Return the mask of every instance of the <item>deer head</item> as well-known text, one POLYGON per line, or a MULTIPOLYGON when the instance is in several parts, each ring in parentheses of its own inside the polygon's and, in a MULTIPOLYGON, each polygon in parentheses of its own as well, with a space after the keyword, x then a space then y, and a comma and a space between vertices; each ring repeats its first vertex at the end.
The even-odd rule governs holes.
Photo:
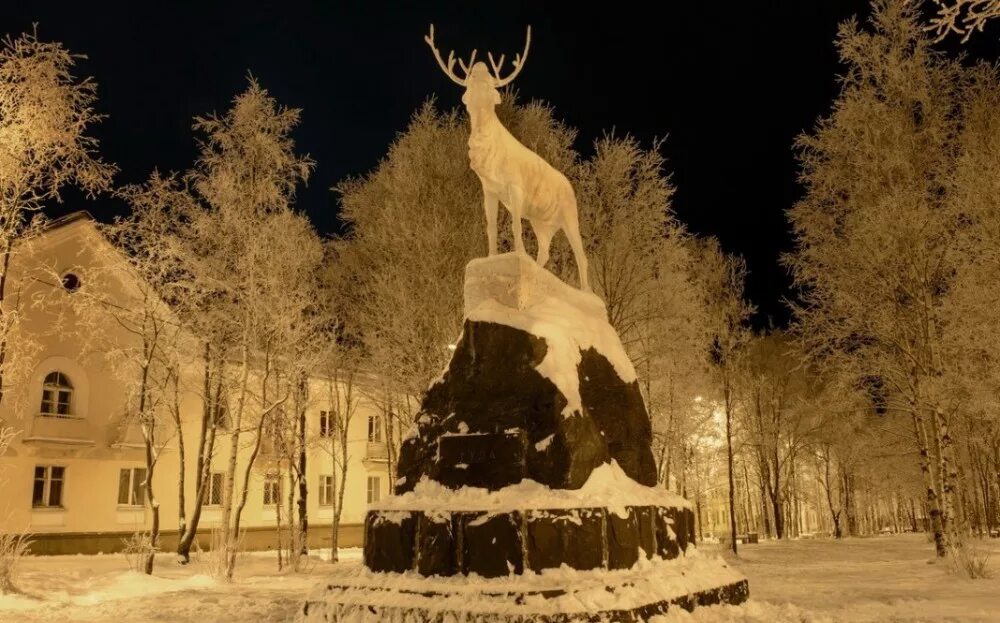
POLYGON ((482 62, 475 62, 477 51, 473 50, 468 63, 455 57, 454 51, 450 51, 446 63, 434 42, 434 28, 433 23, 424 39, 430 47, 442 71, 455 83, 466 89, 461 101, 470 112, 491 111, 500 101, 499 89, 513 81, 522 70, 529 52, 531 37, 531 29, 528 25, 525 46, 523 52, 516 55, 513 61, 513 71, 506 77, 501 77, 504 55, 499 56, 499 61, 495 61, 491 53, 487 54, 493 72, 482 62), (460 65, 465 78, 459 78, 454 71, 456 62, 460 65))

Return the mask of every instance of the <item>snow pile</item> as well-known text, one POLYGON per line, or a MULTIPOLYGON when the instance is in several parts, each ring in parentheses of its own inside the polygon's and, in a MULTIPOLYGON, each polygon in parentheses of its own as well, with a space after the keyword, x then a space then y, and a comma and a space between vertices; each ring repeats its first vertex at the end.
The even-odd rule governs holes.
POLYGON ((454 491, 437 482, 424 477, 411 492, 386 498, 369 506, 369 510, 392 511, 454 512, 484 511, 495 513, 540 509, 566 509, 604 507, 620 517, 628 516, 627 506, 652 506, 692 508, 690 501, 665 489, 641 485, 627 476, 615 460, 595 468, 581 489, 552 489, 533 480, 528 479, 492 492, 484 488, 464 487, 454 491))
POLYGON ((72 587, 47 591, 44 600, 24 595, 0 595, 0 614, 4 611, 25 611, 37 608, 51 606, 51 602, 76 606, 93 606, 116 600, 132 599, 165 593, 204 589, 216 585, 216 580, 206 575, 194 575, 179 580, 147 575, 132 571, 126 571, 117 573, 86 578, 72 587))
MULTIPOLYGON (((326 586, 320 587, 311 595, 309 613, 303 621, 327 621, 329 615, 357 615, 369 606, 406 612, 416 609, 441 614, 462 613, 467 616, 499 614, 512 618, 545 615, 590 613, 619 609, 633 609, 740 582, 745 578, 718 558, 702 556, 693 551, 691 555, 672 560, 642 558, 632 569, 579 571, 567 567, 487 579, 475 575, 426 578, 415 573, 375 573, 363 568, 333 574, 326 586)), ((380 611, 378 621, 393 620, 380 611)))
POLYGON ((608 322, 606 308, 597 296, 567 285, 524 254, 510 253, 474 260, 467 266, 465 288, 466 320, 501 324, 522 330, 545 340, 547 347, 546 356, 536 369, 554 384, 568 401, 564 414, 568 416, 582 411, 578 374, 582 350, 593 348, 609 361, 622 381, 629 383, 636 381, 636 373, 617 334, 608 322))

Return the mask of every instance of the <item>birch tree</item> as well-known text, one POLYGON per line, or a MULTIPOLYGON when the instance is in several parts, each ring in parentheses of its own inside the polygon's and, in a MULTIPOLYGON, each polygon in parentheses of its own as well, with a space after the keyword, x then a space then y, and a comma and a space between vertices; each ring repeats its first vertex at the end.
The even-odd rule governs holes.
POLYGON ((913 7, 896 0, 876 1, 868 30, 851 21, 842 25, 835 44, 847 69, 832 113, 796 142, 806 196, 788 212, 798 245, 786 259, 803 299, 795 314, 812 351, 854 370, 856 378, 874 377, 888 389, 889 408, 910 416, 939 557, 944 556, 948 548, 957 480, 950 420, 958 404, 947 382, 943 348, 949 319, 941 307, 956 267, 953 241, 962 223, 947 190, 956 151, 958 91, 964 81, 959 65, 933 50, 913 7))
POLYGON ((40 230, 39 212, 45 203, 60 200, 60 190, 71 184, 91 196, 108 189, 116 167, 101 160, 97 153, 98 141, 87 133, 103 117, 95 111, 97 85, 91 78, 77 78, 73 73, 76 62, 84 57, 70 53, 59 43, 38 40, 37 30, 14 38, 8 35, 0 45, 0 399, 32 368, 27 359, 28 349, 22 348, 23 337, 15 338, 23 302, 19 294, 19 284, 9 283, 9 276, 14 255, 27 249, 26 242, 40 230), (25 361, 17 361, 23 352, 25 361))
POLYGON ((333 469, 332 478, 332 487, 330 492, 333 514, 331 525, 331 552, 330 561, 334 563, 339 562, 339 529, 343 511, 344 497, 351 459, 349 447, 351 425, 358 411, 361 399, 360 382, 360 353, 354 348, 339 344, 329 351, 329 356, 322 368, 325 378, 327 404, 330 408, 329 430, 326 437, 318 440, 320 447, 329 457, 333 469))
POLYGON ((202 134, 200 155, 189 177, 199 202, 187 217, 182 255, 185 271, 190 277, 188 290, 181 295, 194 301, 195 327, 206 328, 214 335, 220 386, 229 403, 228 460, 223 497, 223 540, 227 579, 232 579, 238 550, 242 512, 246 504, 253 467, 261 447, 262 432, 273 411, 283 405, 290 395, 287 390, 276 396, 264 393, 275 371, 277 350, 281 344, 281 322, 275 310, 287 313, 287 292, 303 275, 303 268, 313 256, 310 250, 294 246, 301 240, 290 233, 311 229, 305 219, 291 210, 297 185, 307 178, 314 164, 307 156, 296 155, 290 134, 299 122, 300 110, 281 107, 253 78, 246 91, 236 97, 227 114, 196 118, 195 130, 202 134))
POLYGON ((125 391, 125 415, 121 423, 124 435, 130 426, 139 429, 144 445, 145 479, 141 484, 144 501, 152 516, 149 534, 143 536, 142 569, 147 575, 152 573, 155 554, 159 547, 160 503, 152 485, 158 460, 167 442, 175 438, 180 440, 180 457, 183 465, 183 430, 180 417, 181 363, 186 357, 184 350, 188 343, 179 320, 162 297, 177 273, 177 265, 167 235, 173 225, 171 182, 154 174, 146 186, 130 186, 121 192, 133 206, 133 214, 101 228, 111 245, 99 249, 86 283, 69 298, 76 317, 76 331, 84 343, 101 354, 125 391), (120 300, 110 299, 107 292, 121 292, 120 300))
POLYGON ((989 21, 1000 16, 1000 0, 934 0, 938 10, 930 20, 927 30, 933 31, 936 37, 936 41, 940 41, 953 34, 961 37, 963 43, 967 42, 975 32, 982 32, 989 21))
POLYGON ((726 437, 729 513, 731 532, 731 548, 734 554, 738 554, 734 471, 734 423, 737 404, 740 355, 750 336, 746 323, 754 310, 753 306, 744 299, 744 286, 747 272, 745 262, 742 258, 725 254, 713 238, 703 242, 700 251, 700 278, 703 284, 708 327, 712 341, 711 357, 721 397, 726 437))

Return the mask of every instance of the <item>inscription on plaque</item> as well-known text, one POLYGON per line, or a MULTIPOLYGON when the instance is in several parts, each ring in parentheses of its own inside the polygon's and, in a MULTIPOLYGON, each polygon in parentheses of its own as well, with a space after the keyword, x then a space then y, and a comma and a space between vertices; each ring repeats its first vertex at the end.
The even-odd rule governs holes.
POLYGON ((438 439, 438 481, 449 487, 471 486, 487 488, 493 490, 519 482, 525 477, 526 469, 525 453, 527 437, 522 429, 498 433, 447 434, 438 439))

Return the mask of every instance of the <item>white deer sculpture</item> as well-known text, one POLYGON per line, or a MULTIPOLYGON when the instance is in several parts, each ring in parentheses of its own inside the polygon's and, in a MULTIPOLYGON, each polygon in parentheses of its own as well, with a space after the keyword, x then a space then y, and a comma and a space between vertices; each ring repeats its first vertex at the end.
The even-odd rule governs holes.
POLYGON ((580 279, 580 288, 589 292, 588 269, 579 228, 577 204, 572 186, 565 176, 515 138, 497 118, 495 107, 501 101, 498 89, 512 82, 523 68, 530 47, 531 31, 529 25, 524 51, 513 60, 513 72, 505 78, 501 78, 503 55, 497 63, 489 53, 492 74, 484 62, 475 63, 476 50, 467 64, 450 52, 446 64, 434 43, 434 28, 431 24, 429 33, 425 38, 442 70, 455 83, 465 88, 462 100, 470 116, 471 128, 469 143, 470 165, 482 184, 490 257, 497 253, 497 222, 498 202, 502 202, 511 215, 515 252, 524 253, 521 218, 528 219, 537 238, 538 246, 537 263, 544 267, 548 260, 552 237, 560 228, 564 231, 571 245, 580 279), (466 78, 462 79, 453 72, 456 61, 460 64, 466 78))

